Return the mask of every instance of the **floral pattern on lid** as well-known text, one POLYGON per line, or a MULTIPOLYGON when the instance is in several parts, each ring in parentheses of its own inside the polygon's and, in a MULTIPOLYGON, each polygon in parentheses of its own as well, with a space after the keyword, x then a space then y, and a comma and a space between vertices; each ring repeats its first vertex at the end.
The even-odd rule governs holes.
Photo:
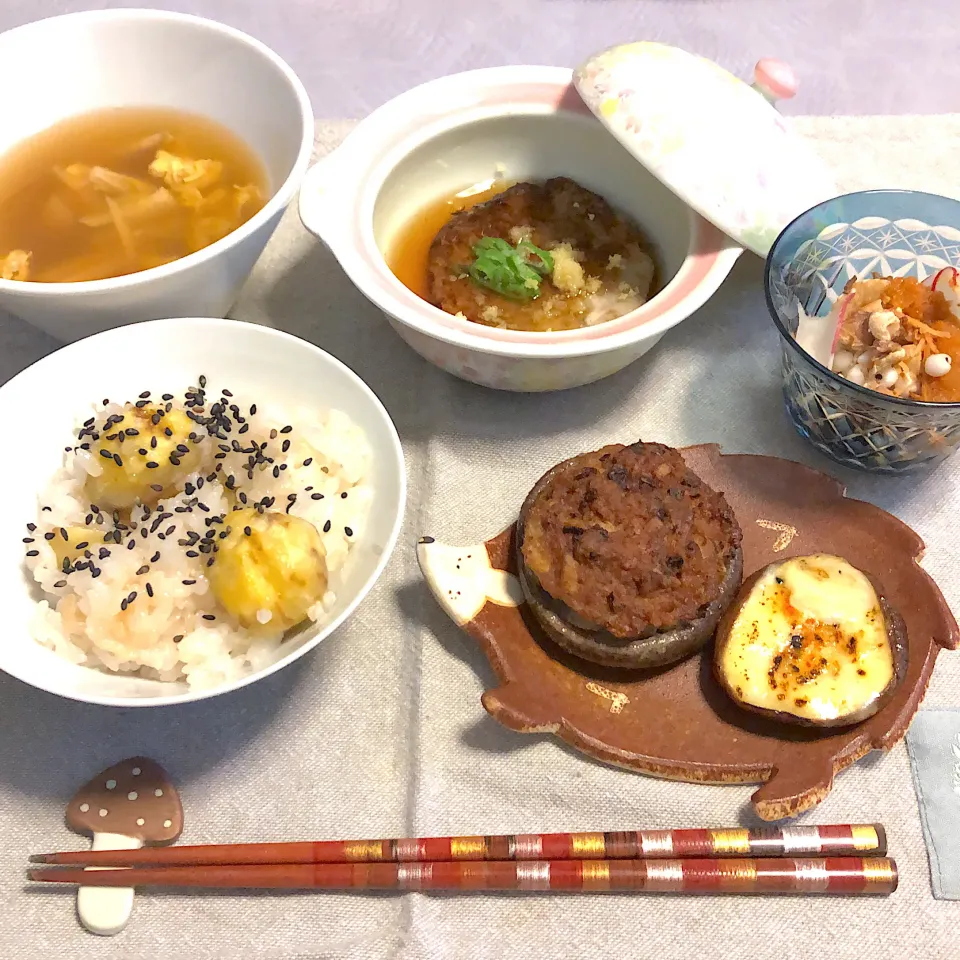
POLYGON ((743 246, 764 257, 780 231, 799 214, 838 192, 826 165, 802 139, 792 132, 770 101, 777 96, 791 96, 796 85, 788 66, 768 59, 758 63, 756 87, 750 86, 712 62, 663 43, 641 42, 615 47, 592 58, 574 72, 574 83, 583 100, 625 147, 676 194, 743 246))

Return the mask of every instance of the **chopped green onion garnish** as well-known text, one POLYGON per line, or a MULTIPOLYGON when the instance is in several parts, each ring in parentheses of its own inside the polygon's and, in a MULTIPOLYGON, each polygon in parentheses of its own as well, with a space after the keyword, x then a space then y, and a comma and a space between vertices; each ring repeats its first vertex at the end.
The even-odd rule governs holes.
POLYGON ((554 264, 552 256, 526 239, 520 241, 515 247, 501 238, 484 237, 471 247, 476 260, 467 268, 467 273, 474 283, 487 288, 507 298, 520 301, 536 299, 540 294, 541 279, 552 272, 554 264))

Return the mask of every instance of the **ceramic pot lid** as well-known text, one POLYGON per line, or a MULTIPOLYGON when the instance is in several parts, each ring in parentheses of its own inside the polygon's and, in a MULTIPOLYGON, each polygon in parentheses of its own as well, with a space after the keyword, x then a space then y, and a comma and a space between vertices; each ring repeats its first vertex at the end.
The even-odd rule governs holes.
POLYGON ((775 99, 793 96, 797 88, 791 69, 777 60, 761 60, 757 65, 755 86, 751 86, 710 61, 671 46, 652 42, 640 42, 614 47, 589 59, 574 72, 574 84, 585 103, 628 150, 674 193, 744 247, 764 257, 781 230, 799 214, 839 192, 825 164, 800 136, 793 133, 772 103, 775 99))

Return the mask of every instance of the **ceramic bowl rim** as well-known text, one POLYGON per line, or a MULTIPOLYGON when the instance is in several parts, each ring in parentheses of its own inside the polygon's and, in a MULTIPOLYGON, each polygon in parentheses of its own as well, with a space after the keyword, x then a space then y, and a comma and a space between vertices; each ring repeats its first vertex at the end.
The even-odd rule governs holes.
MULTIPOLYGON (((405 515, 407 489, 406 464, 397 428, 383 403, 369 385, 345 363, 311 342, 288 332, 254 323, 226 318, 198 317, 179 317, 140 322, 106 330, 66 345, 36 360, 0 386, 0 397, 8 387, 28 374, 36 377, 36 368, 41 367, 50 357, 82 348, 89 349, 90 343, 130 336, 135 328, 145 339, 154 336, 156 331, 189 325, 194 330, 200 324, 229 335, 239 325, 271 340, 284 340, 296 349, 311 354, 318 364, 338 369, 355 386, 386 429, 390 446, 384 457, 396 471, 398 508, 383 542, 383 549, 370 573, 336 617, 318 624, 315 634, 296 649, 270 664, 241 677, 211 688, 203 688, 172 694, 143 697, 81 694, 44 685, 42 676, 25 675, 4 665, 0 671, 36 689, 57 697, 100 706, 129 708, 174 707, 213 698, 239 690, 282 670, 307 654, 328 638, 349 619, 382 576, 396 548, 405 515)), ((31 636, 24 636, 19 642, 37 644, 31 636)), ((107 677, 116 676, 104 671, 95 671, 107 677)))
POLYGON ((271 64, 287 82, 299 108, 301 123, 300 146, 287 175, 256 214, 238 228, 206 247, 166 264, 117 277, 96 280, 69 282, 51 282, 0 280, 0 295, 8 293, 30 298, 91 296, 134 288, 140 285, 170 278, 207 262, 246 240, 285 208, 294 197, 310 162, 314 139, 314 116, 309 96, 301 80, 285 60, 263 42, 233 27, 204 17, 171 11, 142 8, 114 8, 72 12, 31 22, 0 33, 0 41, 42 32, 53 24, 79 22, 173 23, 219 35, 249 49, 271 64))
POLYGON ((549 335, 568 334, 553 342, 543 342, 527 331, 502 330, 456 319, 408 290, 393 274, 373 237, 372 214, 382 188, 399 163, 424 144, 451 130, 465 128, 488 119, 513 116, 592 115, 573 90, 571 69, 529 65, 484 68, 451 74, 414 87, 392 99, 361 121, 342 143, 309 170, 301 188, 300 213, 306 229, 328 244, 355 287, 394 320, 424 336, 462 349, 519 359, 565 359, 605 353, 658 337, 696 311, 719 287, 744 249, 677 198, 687 211, 690 225, 686 256, 673 277, 647 304, 607 324, 549 335), (391 165, 368 161, 364 170, 350 172, 344 192, 351 194, 351 211, 362 212, 363 225, 344 242, 328 241, 313 223, 311 192, 323 189, 318 182, 328 168, 364 145, 378 157, 388 156, 391 165), (452 92, 472 91, 467 103, 442 115, 443 123, 435 112, 429 128, 417 127, 416 105, 433 95, 452 92), (625 329, 606 332, 603 327, 633 323, 625 329), (578 98, 573 109, 565 99, 572 92, 578 98), (689 283, 689 273, 699 271, 695 283, 689 283), (653 314, 636 323, 637 315, 653 314), (489 101, 477 104, 487 92, 489 101), (548 99, 534 102, 538 95, 548 99))
MULTIPOLYGON (((800 214, 783 229, 774 241, 765 262, 763 280, 766 306, 781 338, 797 355, 805 360, 840 390, 849 390, 853 395, 869 400, 878 405, 889 404, 913 412, 941 410, 960 410, 960 401, 943 402, 915 400, 880 394, 864 386, 856 384, 822 364, 801 347, 792 333, 785 327, 773 302, 771 287, 774 256, 780 243, 797 222, 814 211, 849 197, 867 197, 879 195, 922 196, 955 204, 960 208, 960 200, 919 190, 888 188, 878 188, 844 193, 814 206, 800 214)), ((816 237, 807 237, 810 241, 816 237)))

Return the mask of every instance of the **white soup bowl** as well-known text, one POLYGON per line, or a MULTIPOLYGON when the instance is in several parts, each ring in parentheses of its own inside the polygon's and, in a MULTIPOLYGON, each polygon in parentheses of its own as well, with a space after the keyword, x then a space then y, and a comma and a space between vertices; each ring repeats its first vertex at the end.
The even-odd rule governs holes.
POLYGON ((0 280, 0 307, 65 342, 129 322, 187 315, 225 316, 298 187, 311 155, 314 131, 312 111, 305 89, 288 65, 262 43, 230 27, 192 16, 149 10, 107 10, 71 14, 39 21, 0 34, 0 89, 6 91, 0 128, 0 154, 59 121, 104 108, 138 106, 177 108, 207 117, 232 130, 258 155, 269 177, 270 200, 255 216, 229 235, 194 254, 162 266, 118 278, 72 283, 43 283, 0 280))

